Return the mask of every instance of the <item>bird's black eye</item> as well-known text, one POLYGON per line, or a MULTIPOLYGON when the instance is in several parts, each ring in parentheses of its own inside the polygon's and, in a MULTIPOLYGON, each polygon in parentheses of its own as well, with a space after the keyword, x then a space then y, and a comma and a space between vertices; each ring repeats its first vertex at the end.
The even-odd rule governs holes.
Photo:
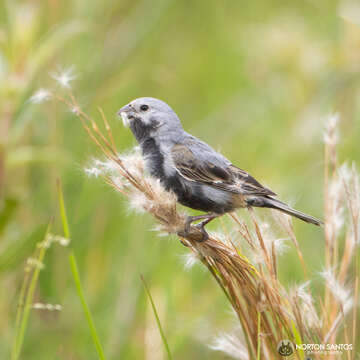
POLYGON ((140 106, 140 110, 143 111, 147 111, 149 108, 149 106, 145 104, 144 104, 140 106))

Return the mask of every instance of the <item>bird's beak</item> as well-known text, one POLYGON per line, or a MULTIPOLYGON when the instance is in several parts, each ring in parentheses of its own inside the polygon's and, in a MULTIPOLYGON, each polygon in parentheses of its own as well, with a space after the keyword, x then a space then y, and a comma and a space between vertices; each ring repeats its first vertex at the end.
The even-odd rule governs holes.
POLYGON ((134 119, 135 113, 134 108, 130 105, 132 104, 128 104, 121 108, 117 113, 122 119, 124 126, 128 127, 129 125, 131 120, 134 119))

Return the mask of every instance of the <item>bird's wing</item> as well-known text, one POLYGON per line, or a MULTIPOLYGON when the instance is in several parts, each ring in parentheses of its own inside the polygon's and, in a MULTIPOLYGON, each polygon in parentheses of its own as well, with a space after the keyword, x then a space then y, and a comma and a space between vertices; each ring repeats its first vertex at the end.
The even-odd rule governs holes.
POLYGON ((247 172, 246 171, 239 168, 232 164, 231 163, 230 167, 232 170, 232 172, 236 174, 236 178, 241 182, 241 187, 245 193, 250 194, 259 195, 276 196, 276 193, 275 193, 271 190, 265 187, 261 184, 253 177, 247 172))
POLYGON ((229 192, 250 195, 276 195, 272 191, 264 187, 245 171, 234 166, 225 158, 216 152, 206 144, 202 142, 190 140, 184 143, 174 145, 171 150, 171 154, 173 162, 179 174, 187 180, 206 184, 229 192))

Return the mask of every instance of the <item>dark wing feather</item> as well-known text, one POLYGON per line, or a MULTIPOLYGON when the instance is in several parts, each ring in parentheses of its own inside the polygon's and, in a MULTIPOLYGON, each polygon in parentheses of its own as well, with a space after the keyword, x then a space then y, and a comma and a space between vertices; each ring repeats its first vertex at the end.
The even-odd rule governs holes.
POLYGON ((276 196, 276 193, 275 193, 269 189, 260 184, 257 180, 244 170, 243 170, 239 168, 234 165, 230 165, 230 167, 234 173, 235 173, 237 178, 242 182, 242 188, 246 193, 259 195, 276 196))
POLYGON ((232 175, 230 171, 223 167, 216 165, 210 161, 202 161, 195 157, 193 153, 188 146, 178 144, 173 147, 171 151, 172 159, 177 170, 181 175, 191 181, 197 181, 207 183, 215 183, 219 182, 224 183, 232 183, 232 175))
POLYGON ((229 163, 224 162, 224 164, 220 166, 219 161, 211 161, 211 156, 206 156, 206 148, 204 148, 202 154, 196 157, 191 149, 191 142, 188 144, 178 144, 173 146, 171 153, 173 162, 179 174, 190 181, 200 182, 228 192, 245 194, 250 195, 276 195, 272 191, 264 187, 245 171, 229 163))

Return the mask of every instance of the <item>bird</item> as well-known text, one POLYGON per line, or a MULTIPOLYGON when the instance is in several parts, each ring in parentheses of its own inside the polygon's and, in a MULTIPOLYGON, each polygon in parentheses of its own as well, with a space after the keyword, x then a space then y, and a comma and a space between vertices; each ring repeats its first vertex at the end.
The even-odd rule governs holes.
POLYGON ((189 235, 191 223, 201 221, 195 225, 202 235, 200 241, 206 241, 209 237, 204 226, 216 218, 239 208, 251 208, 255 207, 275 209, 304 221, 318 226, 322 225, 322 221, 314 217, 294 209, 285 203, 277 199, 274 192, 261 184, 246 171, 236 166, 229 160, 206 143, 185 131, 177 114, 168 104, 161 100, 150 97, 142 97, 134 100, 121 108, 117 113, 122 119, 124 125, 129 127, 140 147, 145 164, 146 169, 152 177, 158 179, 165 189, 174 193, 179 203, 185 206, 206 213, 195 216, 187 216, 184 231, 179 232, 182 237, 189 235))

